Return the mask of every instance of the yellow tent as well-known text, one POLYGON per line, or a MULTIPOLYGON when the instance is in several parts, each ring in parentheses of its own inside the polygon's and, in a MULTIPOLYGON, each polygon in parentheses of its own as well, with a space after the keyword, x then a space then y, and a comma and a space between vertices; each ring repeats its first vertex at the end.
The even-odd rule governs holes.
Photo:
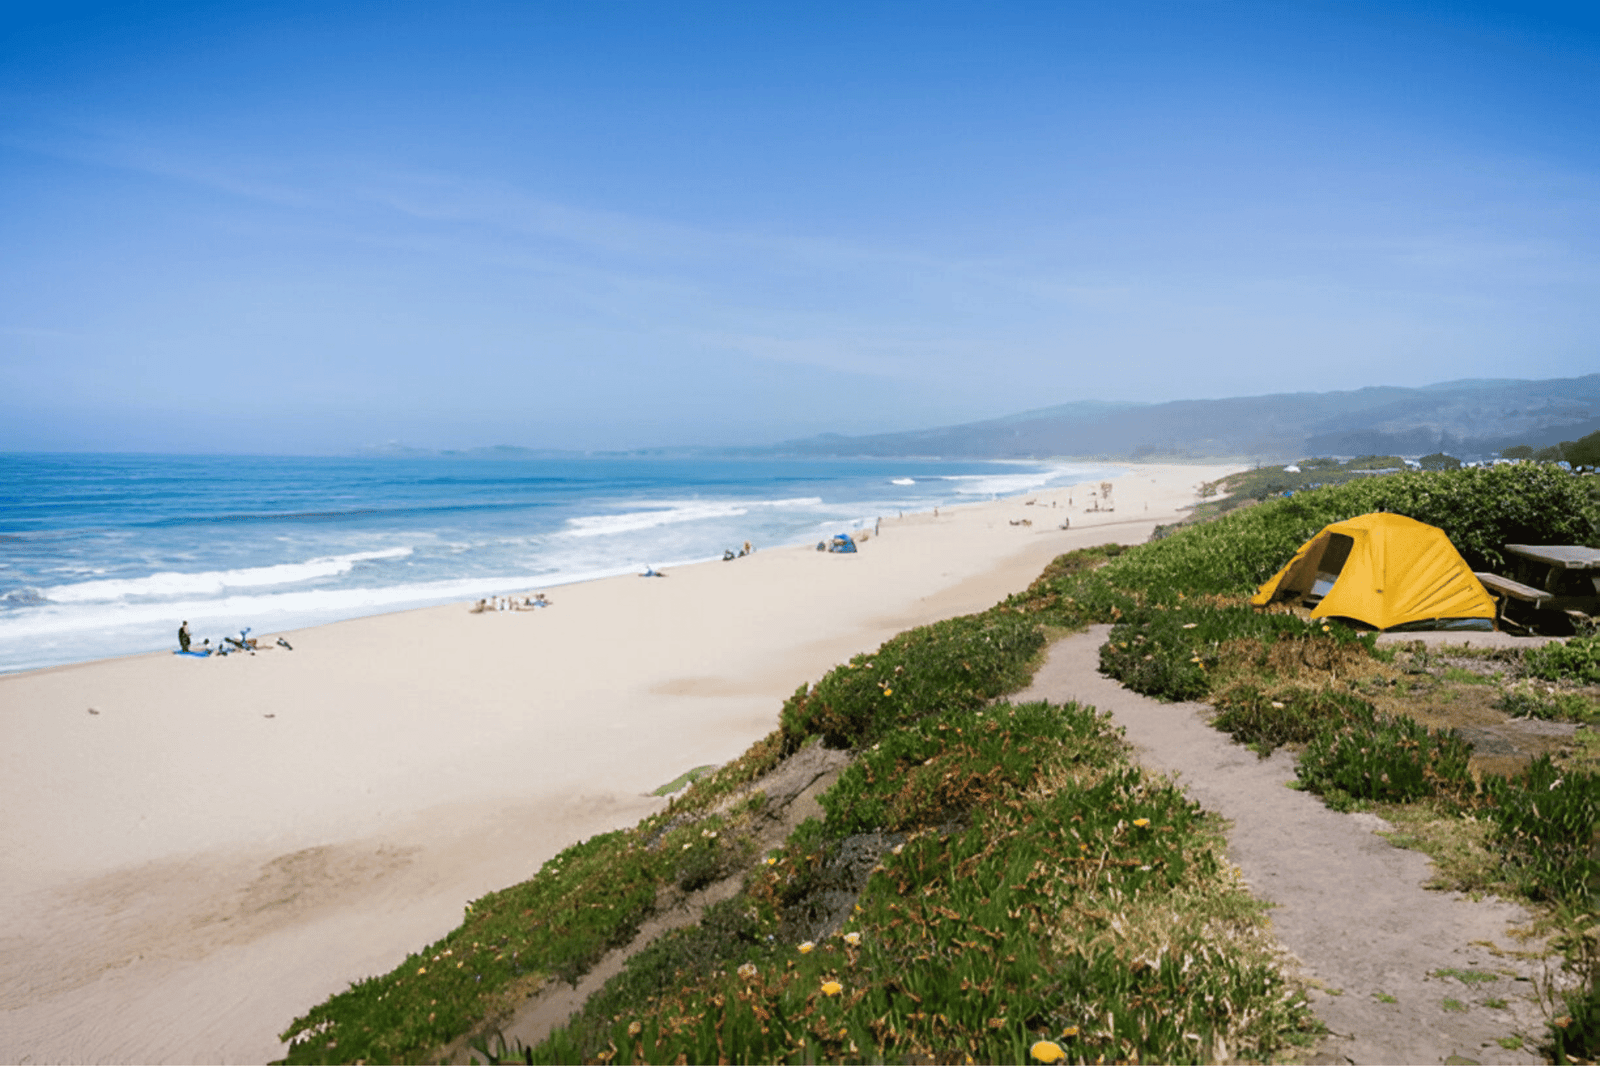
POLYGON ((1301 601, 1314 604, 1311 617, 1345 617, 1385 630, 1409 624, 1452 621, 1459 627, 1465 619, 1484 620, 1467 626, 1491 629, 1496 613, 1493 601, 1442 530, 1397 514, 1373 513, 1330 524, 1300 548, 1288 564, 1258 590, 1251 602, 1259 607, 1275 601, 1301 601))

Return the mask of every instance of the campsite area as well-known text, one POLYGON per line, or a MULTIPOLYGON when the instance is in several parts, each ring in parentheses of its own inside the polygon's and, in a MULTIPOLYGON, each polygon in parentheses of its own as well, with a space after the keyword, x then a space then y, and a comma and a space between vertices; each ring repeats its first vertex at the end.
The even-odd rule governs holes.
POLYGON ((1401 514, 1444 531, 1469 570, 1496 566, 1504 543, 1592 543, 1599 513, 1584 481, 1552 467, 1519 464, 1488 469, 1396 474, 1276 498, 1135 548, 1112 545, 1061 555, 1031 586, 983 612, 907 631, 800 688, 782 707, 779 728, 732 763, 697 778, 660 814, 569 848, 528 881, 474 901, 461 927, 396 967, 316 1006, 286 1030, 291 1062, 375 1060, 688 1061, 1342 1061, 1341 1047, 1366 1055, 1418 1053, 1396 1041, 1424 1039, 1440 1061, 1591 1061, 1600 1049, 1595 830, 1600 804, 1600 640, 1589 634, 1504 648, 1494 632, 1377 635, 1289 604, 1255 607, 1248 599, 1328 525, 1375 513, 1401 514), (1251 844, 1141 756, 1069 680, 1040 695, 1058 651, 1071 645, 1166 731, 1206 726, 1231 755, 1207 771, 1222 778, 1278 774, 1266 823, 1326 818, 1376 861, 1374 879, 1342 894, 1389 898, 1397 925, 1352 931, 1237 872, 1251 844), (1280 907, 1284 938, 1309 922, 1311 943, 1365 938, 1370 987, 1336 987, 1317 977, 1335 964, 1285 950, 1264 900, 1280 907), (516 1030, 540 1001, 592 970, 605 971, 572 1019, 516 1030), (1428 924, 1407 900, 1429 880, 1428 904, 1458 918, 1428 924))

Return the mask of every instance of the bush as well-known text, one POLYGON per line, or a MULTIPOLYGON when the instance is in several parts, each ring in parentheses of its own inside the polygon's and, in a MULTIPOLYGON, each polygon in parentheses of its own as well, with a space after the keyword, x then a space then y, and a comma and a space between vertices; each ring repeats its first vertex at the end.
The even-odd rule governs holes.
POLYGON ((1033 662, 1046 642, 1038 621, 1010 610, 993 610, 912 629, 893 638, 871 654, 861 654, 825 675, 815 686, 797 691, 783 706, 779 720, 786 750, 797 750, 807 737, 816 733, 830 747, 858 747, 872 743, 888 730, 936 712, 974 708, 1028 683, 1033 662))
POLYGON ((1524 668, 1532 676, 1553 681, 1565 680, 1583 683, 1600 683, 1600 635, 1570 637, 1565 643, 1554 642, 1526 651, 1523 658, 1524 668))
POLYGON ((1408 802, 1440 792, 1457 792, 1470 784, 1467 767, 1471 747, 1456 735, 1429 730, 1409 718, 1385 716, 1366 710, 1354 714, 1352 722, 1320 731, 1301 755, 1296 774, 1307 789, 1327 795, 1345 794, 1352 798, 1391 802, 1408 802))
POLYGON ((1590 772, 1562 770, 1545 754, 1513 778, 1490 778, 1486 784, 1487 812, 1495 825, 1495 838, 1505 851, 1509 870, 1531 896, 1559 902, 1586 903, 1600 883, 1600 864, 1594 854, 1596 828, 1600 823, 1600 775, 1590 772))

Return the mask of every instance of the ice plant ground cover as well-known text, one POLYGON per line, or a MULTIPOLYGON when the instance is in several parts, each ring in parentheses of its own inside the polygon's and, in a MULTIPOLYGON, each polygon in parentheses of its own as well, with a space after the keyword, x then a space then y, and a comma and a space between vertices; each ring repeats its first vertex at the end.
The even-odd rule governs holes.
POLYGON ((823 797, 826 818, 802 825, 773 865, 758 865, 737 895, 699 927, 668 935, 641 954, 573 1021, 532 1051, 532 1061, 1028 1061, 1029 1049, 1052 1040, 1070 1060, 1205 1062, 1229 1053, 1271 1059, 1310 1039, 1316 1028, 1294 987, 1280 974, 1259 907, 1233 878, 1216 826, 1172 785, 1132 766, 1115 731, 1089 707, 1001 704, 932 717, 890 731, 858 757, 823 797), (865 846, 876 854, 864 886, 836 919, 815 913, 820 886, 865 846))

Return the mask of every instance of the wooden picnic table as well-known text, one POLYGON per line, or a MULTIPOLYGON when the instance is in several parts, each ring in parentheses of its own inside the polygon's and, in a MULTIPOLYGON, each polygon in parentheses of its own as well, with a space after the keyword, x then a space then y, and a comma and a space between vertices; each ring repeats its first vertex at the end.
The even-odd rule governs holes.
POLYGON ((1600 570, 1600 549, 1583 546, 1563 545, 1539 545, 1505 544, 1505 550, 1512 555, 1556 569, 1600 570))
POLYGON ((1495 575, 1477 575, 1487 588, 1502 597, 1502 615, 1511 600, 1520 600, 1536 610, 1561 612, 1576 620, 1600 615, 1600 549, 1577 545, 1545 545, 1505 544, 1505 551, 1512 561, 1515 572, 1514 579, 1495 575))

